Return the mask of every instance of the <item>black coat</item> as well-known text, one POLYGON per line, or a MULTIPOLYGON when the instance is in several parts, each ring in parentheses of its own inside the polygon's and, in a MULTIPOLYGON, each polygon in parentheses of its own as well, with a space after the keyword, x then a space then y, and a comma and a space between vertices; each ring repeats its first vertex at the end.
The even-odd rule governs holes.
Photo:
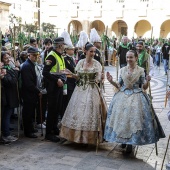
POLYGON ((38 95, 40 92, 38 88, 37 87, 37 78, 35 70, 35 67, 34 62, 33 64, 29 58, 24 62, 24 63, 21 69, 21 78, 22 86, 21 84, 22 90, 22 92, 23 102, 36 103, 37 103, 38 99, 38 95))
MULTIPOLYGON (((64 57, 65 65, 67 69, 68 69, 73 73, 75 73, 75 69, 76 65, 73 58, 70 57, 66 55, 66 57, 64 57)), ((76 85, 76 79, 72 78, 70 78, 68 77, 66 82, 67 86, 67 89, 70 90, 74 90, 74 89, 76 85)))
POLYGON ((19 106, 18 90, 17 88, 18 78, 18 74, 19 72, 15 70, 14 71, 11 67, 11 69, 6 69, 7 73, 2 80, 2 105, 5 106, 9 107, 10 108, 15 108, 19 106))
POLYGON ((130 50, 132 49, 132 45, 130 44, 129 43, 128 48, 125 48, 120 45, 119 44, 118 52, 117 53, 120 59, 119 63, 120 61, 120 65, 125 64, 127 64, 126 57, 126 53, 130 50))
POLYGON ((168 43, 165 43, 162 48, 163 58, 164 59, 169 60, 169 56, 170 46, 168 43))

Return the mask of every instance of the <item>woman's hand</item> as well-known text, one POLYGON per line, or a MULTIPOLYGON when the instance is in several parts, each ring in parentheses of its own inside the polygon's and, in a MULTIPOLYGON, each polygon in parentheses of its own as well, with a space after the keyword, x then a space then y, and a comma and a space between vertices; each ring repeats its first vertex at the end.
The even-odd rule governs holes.
POLYGON ((4 63, 0 62, 0 69, 2 69, 4 65, 4 63))
POLYGON ((107 79, 109 82, 112 82, 113 79, 109 72, 106 73, 107 79))
POLYGON ((68 75, 72 75, 73 74, 69 69, 65 69, 64 73, 67 75, 68 73, 68 75))
POLYGON ((170 91, 167 91, 166 95, 167 95, 168 98, 170 95, 170 91))
POLYGON ((19 61, 15 61, 15 67, 20 67, 20 65, 19 61))
POLYGON ((101 80, 104 80, 105 78, 105 74, 103 73, 101 73, 101 80))
POLYGON ((146 77, 146 81, 149 82, 151 80, 151 76, 147 75, 146 77))
POLYGON ((72 75, 73 73, 68 69, 63 69, 65 70, 60 70, 60 73, 68 75, 72 75))

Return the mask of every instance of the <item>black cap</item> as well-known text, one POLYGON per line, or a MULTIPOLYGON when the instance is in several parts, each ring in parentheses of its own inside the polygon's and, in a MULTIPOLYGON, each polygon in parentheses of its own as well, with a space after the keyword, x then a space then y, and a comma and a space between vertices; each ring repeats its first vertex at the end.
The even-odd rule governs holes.
POLYGON ((66 45, 68 44, 64 43, 64 38, 62 37, 57 37, 59 38, 55 38, 53 41, 53 44, 62 44, 66 45))
POLYGON ((38 48, 32 47, 32 46, 27 49, 27 53, 39 53, 39 52, 38 48))

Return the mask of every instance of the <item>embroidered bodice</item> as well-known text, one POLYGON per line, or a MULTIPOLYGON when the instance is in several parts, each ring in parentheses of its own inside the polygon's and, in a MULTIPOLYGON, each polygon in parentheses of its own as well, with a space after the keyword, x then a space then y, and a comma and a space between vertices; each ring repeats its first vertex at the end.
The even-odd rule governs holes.
POLYGON ((138 66, 136 66, 132 74, 129 74, 128 71, 128 67, 126 67, 128 66, 124 67, 120 70, 119 83, 120 87, 120 91, 124 91, 126 93, 124 94, 130 95, 134 93, 137 93, 142 91, 142 88, 141 88, 144 83, 145 79, 144 69, 138 66))
POLYGON ((81 59, 83 60, 80 60, 75 69, 76 70, 79 77, 79 80, 77 84, 79 86, 83 86, 84 91, 86 88, 87 90, 88 85, 91 85, 93 89, 95 83, 100 80, 101 74, 101 69, 102 71, 101 64, 99 62, 93 59, 93 66, 85 70, 83 67, 83 62, 84 64, 85 59, 81 59))

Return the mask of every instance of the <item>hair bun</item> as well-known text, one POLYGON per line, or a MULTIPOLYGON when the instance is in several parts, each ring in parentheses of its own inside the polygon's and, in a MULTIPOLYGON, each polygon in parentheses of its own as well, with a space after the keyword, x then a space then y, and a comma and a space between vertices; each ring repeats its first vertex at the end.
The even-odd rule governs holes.
POLYGON ((95 46, 89 42, 88 41, 85 45, 85 50, 89 50, 92 46, 93 47, 95 46))

